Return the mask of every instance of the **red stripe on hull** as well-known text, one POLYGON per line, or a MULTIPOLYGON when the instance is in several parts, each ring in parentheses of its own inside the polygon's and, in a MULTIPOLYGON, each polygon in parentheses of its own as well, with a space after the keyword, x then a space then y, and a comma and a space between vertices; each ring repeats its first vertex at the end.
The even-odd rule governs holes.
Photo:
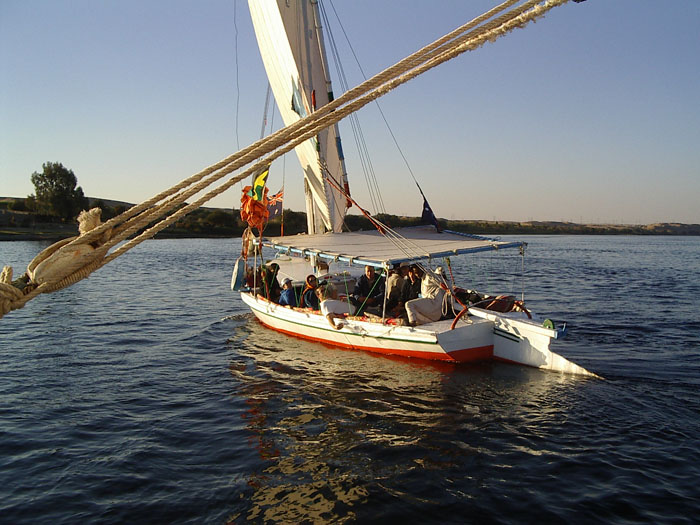
POLYGON ((449 353, 427 352, 371 347, 355 345, 321 339, 307 335, 271 326, 256 316, 256 319, 263 325, 268 328, 294 337, 319 343, 332 347, 338 347, 356 350, 361 350, 376 353, 416 358, 422 359, 464 363, 471 362, 485 361, 493 358, 493 345, 490 345, 454 351, 449 353))

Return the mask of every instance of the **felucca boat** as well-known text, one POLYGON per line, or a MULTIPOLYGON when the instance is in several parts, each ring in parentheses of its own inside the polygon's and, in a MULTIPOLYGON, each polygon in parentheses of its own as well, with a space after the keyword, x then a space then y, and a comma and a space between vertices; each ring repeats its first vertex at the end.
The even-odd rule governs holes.
MULTIPOLYGON (((349 291, 362 267, 371 266, 384 275, 402 262, 421 265, 429 278, 439 281, 445 292, 445 313, 454 312, 450 317, 415 326, 408 326, 386 316, 347 316, 339 329, 332 327, 321 313, 308 308, 282 306, 266 298, 255 279, 248 287, 240 288, 247 257, 238 260, 231 287, 240 290, 240 297, 264 326, 289 335, 340 347, 415 358, 457 362, 496 360, 581 375, 595 375, 550 350, 550 342, 564 336, 565 330, 548 320, 541 321, 514 298, 491 296, 457 288, 432 269, 444 257, 464 256, 490 250, 519 249, 524 253, 525 243, 501 241, 437 229, 431 225, 393 230, 373 220, 377 227, 374 231, 342 232, 346 210, 352 203, 337 125, 333 125, 295 147, 304 175, 308 234, 254 239, 255 267, 262 248, 276 251, 280 277, 290 276, 298 289, 308 273, 321 274, 338 289, 349 291)), ((333 100, 318 1, 309 0, 249 0, 250 13, 270 85, 285 125, 289 126, 333 100)))

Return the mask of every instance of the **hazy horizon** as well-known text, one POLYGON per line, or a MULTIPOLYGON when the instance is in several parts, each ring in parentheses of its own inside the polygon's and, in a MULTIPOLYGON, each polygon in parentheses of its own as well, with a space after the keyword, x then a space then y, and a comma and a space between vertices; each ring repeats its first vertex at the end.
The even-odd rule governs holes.
MULTIPOLYGON (((586 225, 601 226, 647 226, 657 224, 669 224, 696 225, 700 223, 685 223, 674 221, 668 221, 649 223, 619 222, 582 222, 561 220, 508 220, 489 218, 480 218, 458 217, 451 218, 439 216, 436 217, 441 220, 459 221, 466 222, 492 222, 515 223, 563 223, 586 226, 586 225)), ((109 203, 129 205, 135 205, 139 203, 100 197, 86 196, 93 201, 103 201, 108 205, 113 205, 109 203)), ((238 210, 240 208, 215 206, 207 204, 201 207, 203 209, 238 210)), ((387 214, 408 218, 416 218, 421 217, 421 213, 411 214, 399 214, 387 212, 387 214)), ((362 214, 354 207, 348 210, 349 215, 361 216, 362 214)), ((7 199, 23 199, 27 197, 7 196, 0 196, 0 201, 7 199)), ((305 210, 297 209, 296 210, 285 207, 285 211, 291 211, 297 213, 305 213, 305 210)))

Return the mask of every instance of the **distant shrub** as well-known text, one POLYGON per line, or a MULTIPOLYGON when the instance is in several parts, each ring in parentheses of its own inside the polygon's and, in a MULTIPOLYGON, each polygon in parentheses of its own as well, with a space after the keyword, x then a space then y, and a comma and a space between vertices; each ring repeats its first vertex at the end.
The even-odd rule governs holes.
POLYGON ((15 199, 13 200, 8 202, 7 205, 7 209, 14 211, 27 211, 27 207, 25 203, 24 199, 15 199))

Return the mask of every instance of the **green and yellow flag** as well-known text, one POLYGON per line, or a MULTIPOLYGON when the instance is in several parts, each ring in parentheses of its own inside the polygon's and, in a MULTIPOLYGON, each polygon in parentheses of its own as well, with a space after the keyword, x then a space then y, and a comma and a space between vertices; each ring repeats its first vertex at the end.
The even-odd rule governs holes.
POLYGON ((255 177, 252 189, 247 194, 257 201, 262 201, 267 178, 269 174, 269 170, 270 166, 267 166, 260 171, 255 177))

